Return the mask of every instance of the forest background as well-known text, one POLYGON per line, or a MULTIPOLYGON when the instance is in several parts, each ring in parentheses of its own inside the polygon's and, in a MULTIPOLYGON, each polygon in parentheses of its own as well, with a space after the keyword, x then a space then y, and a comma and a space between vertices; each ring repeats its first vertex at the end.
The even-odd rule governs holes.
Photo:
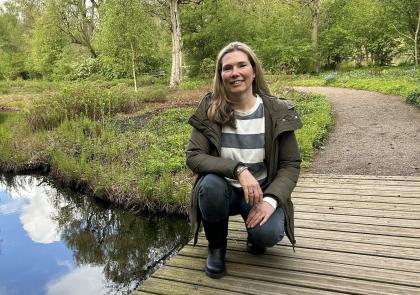
POLYGON ((221 47, 234 40, 243 41, 251 46, 262 60, 266 71, 272 74, 287 73, 311 73, 324 69, 333 69, 366 65, 418 64, 418 40, 420 21, 419 0, 235 0, 73 0, 15 0, 5 2, 0 11, 0 79, 8 80, 23 79, 71 80, 90 79, 101 79, 110 80, 150 74, 164 74, 171 79, 171 86, 176 86, 184 78, 212 77, 215 58, 221 47))
POLYGON ((420 72, 417 67, 420 24, 420 0, 185 0, 4 0, 0 9, 0 171, 22 172, 45 171, 64 184, 122 205, 172 212, 187 212, 189 191, 194 177, 185 164, 185 147, 192 128, 186 123, 202 95, 209 90, 217 52, 230 41, 242 41, 251 46, 262 61, 272 93, 294 102, 304 124, 296 133, 304 167, 308 167, 315 149, 321 145, 333 123, 332 108, 323 96, 298 93, 288 90, 287 85, 325 85, 361 88, 406 96, 408 102, 420 106, 420 72))

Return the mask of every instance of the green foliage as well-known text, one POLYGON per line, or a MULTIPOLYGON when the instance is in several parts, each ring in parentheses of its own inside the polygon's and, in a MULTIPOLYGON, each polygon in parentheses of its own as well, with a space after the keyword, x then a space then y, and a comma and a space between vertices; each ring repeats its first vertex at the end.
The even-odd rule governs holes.
POLYGON ((419 89, 415 91, 414 91, 407 96, 406 101, 411 104, 415 105, 416 107, 420 108, 420 89, 419 89))
POLYGON ((186 49, 188 65, 188 76, 193 77, 208 75, 213 76, 214 72, 211 69, 211 61, 216 59, 216 55, 220 49, 230 42, 235 41, 243 41, 252 40, 257 33, 253 24, 253 20, 252 15, 244 13, 245 8, 239 3, 234 1, 205 1, 199 5, 193 4, 187 5, 183 5, 181 10, 182 14, 183 46, 186 49), (225 17, 228 11, 229 17, 225 17))
POLYGON ((26 77, 26 74, 24 68, 25 55, 24 51, 25 47, 25 43, 23 37, 24 29, 23 25, 20 21, 17 9, 14 3, 10 2, 5 2, 5 10, 0 6, 0 80, 3 79, 7 80, 26 77))
POLYGON ((322 73, 317 76, 309 76, 305 75, 293 77, 291 81, 289 76, 287 79, 283 78, 284 84, 302 85, 306 86, 325 85, 361 89, 381 92, 383 93, 407 96, 412 92, 417 90, 420 82, 420 72, 412 67, 386 67, 376 68, 371 68, 361 69, 344 72, 339 71, 332 75, 332 72, 322 73))
POLYGON ((153 19, 145 13, 144 1, 140 0, 118 1, 112 0, 106 2, 106 10, 99 33, 96 39, 96 43, 100 52, 101 74, 108 79, 127 77, 132 77, 133 73, 133 62, 136 74, 162 70, 166 70, 169 64, 168 59, 169 54, 168 47, 161 41, 168 37, 163 31, 159 29, 153 19))
POLYGON ((31 42, 31 51, 29 63, 31 71, 38 73, 45 77, 49 78, 52 74, 54 70, 55 64, 61 57, 63 49, 68 41, 63 35, 57 25, 60 21, 56 5, 49 1, 44 12, 36 21, 31 42))
MULTIPOLYGON (((216 1, 182 1, 180 8, 185 73, 194 79, 213 77, 215 56, 223 46, 232 41, 241 41, 250 45, 261 59, 266 70, 272 74, 286 73, 291 74, 311 72, 318 59, 323 69, 340 69, 342 65, 350 62, 358 66, 369 65, 381 66, 399 62, 412 63, 414 54, 414 38, 417 22, 418 1, 404 0, 336 0, 318 1, 318 45, 314 49, 311 38, 311 23, 313 15, 308 1, 281 1, 275 0, 239 1, 220 0, 216 1)), ((8 0, 0 14, 0 79, 39 78, 57 81, 70 80, 109 80, 133 77, 135 72, 137 76, 163 71, 169 75, 171 64, 171 46, 169 6, 160 4, 155 1, 135 0, 123 1, 115 0, 99 1, 98 6, 89 4, 89 0, 78 1, 56 0, 23 2, 8 0), (150 8, 158 8, 153 14, 150 8)))
POLYGON ((143 88, 139 91, 135 92, 130 88, 123 84, 116 85, 108 89, 104 89, 92 83, 86 83, 82 84, 65 86, 61 92, 47 95, 42 98, 35 101, 27 114, 27 118, 32 130, 51 129, 56 127, 66 120, 76 119, 80 117, 87 117, 93 120, 103 120, 117 113, 132 113, 139 109, 142 103, 146 101, 160 101, 166 99, 166 88, 159 86, 151 86, 143 88))

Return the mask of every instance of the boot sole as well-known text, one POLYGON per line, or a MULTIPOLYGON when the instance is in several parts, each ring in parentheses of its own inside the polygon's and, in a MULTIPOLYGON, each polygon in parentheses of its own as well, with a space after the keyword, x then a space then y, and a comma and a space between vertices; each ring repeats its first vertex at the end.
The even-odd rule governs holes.
POLYGON ((215 273, 211 272, 205 267, 205 271, 206 275, 210 277, 210 278, 217 279, 221 278, 226 275, 226 270, 222 271, 224 272, 219 273, 215 273))

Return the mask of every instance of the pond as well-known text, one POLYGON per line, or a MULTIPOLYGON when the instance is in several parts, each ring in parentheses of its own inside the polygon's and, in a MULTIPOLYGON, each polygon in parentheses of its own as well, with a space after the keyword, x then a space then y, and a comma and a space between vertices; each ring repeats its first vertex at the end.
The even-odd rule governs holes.
POLYGON ((92 198, 59 188, 43 176, 0 176, 0 295, 34 294, 128 294, 133 290, 172 253, 189 240, 189 227, 186 217, 171 215, 143 214, 128 212, 92 198))

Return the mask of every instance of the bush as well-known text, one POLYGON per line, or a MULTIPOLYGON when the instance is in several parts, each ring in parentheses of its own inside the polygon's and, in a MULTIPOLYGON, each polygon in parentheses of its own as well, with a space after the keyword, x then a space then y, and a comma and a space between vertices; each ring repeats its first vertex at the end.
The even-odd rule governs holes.
POLYGON ((419 108, 420 108, 420 89, 419 89, 412 92, 407 96, 406 101, 407 102, 414 105, 419 108))

